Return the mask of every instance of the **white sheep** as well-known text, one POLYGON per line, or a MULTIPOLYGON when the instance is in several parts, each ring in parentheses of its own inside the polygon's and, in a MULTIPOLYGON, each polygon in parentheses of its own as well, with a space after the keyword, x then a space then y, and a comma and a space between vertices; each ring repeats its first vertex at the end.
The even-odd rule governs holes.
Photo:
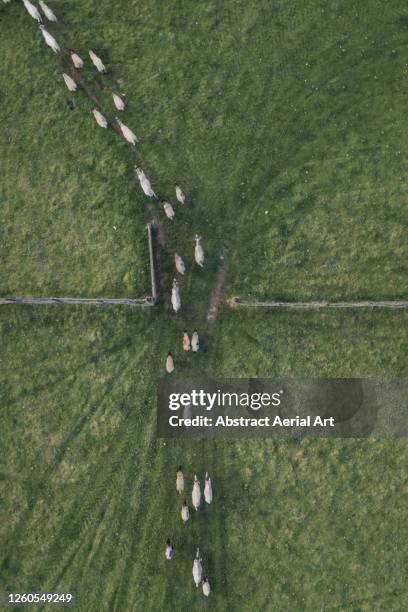
POLYGON ((173 281, 171 299, 173 309, 176 313, 180 310, 181 306, 181 301, 179 289, 176 279, 173 279, 173 281))
POLYGON ((162 203, 164 211, 167 217, 171 220, 173 220, 175 216, 175 212, 171 204, 167 201, 163 201, 162 203))
POLYGON ((186 203, 185 202, 185 195, 181 189, 179 185, 176 184, 175 187, 176 193, 176 197, 178 201, 182 204, 186 203))
POLYGON ((182 339, 183 345, 183 350, 185 351, 189 351, 190 349, 190 340, 186 329, 183 332, 183 341, 182 339))
POLYGON ((190 516, 189 512, 189 508, 186 500, 184 500, 181 510, 181 517, 184 523, 185 523, 189 520, 190 516))
POLYGON ((199 556, 199 548, 197 548, 196 556, 193 562, 193 570, 192 568, 193 579, 195 583, 196 587, 198 587, 201 581, 202 575, 202 567, 201 563, 202 559, 199 556))
POLYGON ((207 598, 210 594, 211 590, 209 581, 207 576, 205 576, 204 575, 202 587, 203 593, 207 598))
POLYGON ((166 359, 166 370, 169 374, 173 372, 174 370, 174 361, 171 353, 169 352, 166 359))
POLYGON ((194 330, 191 341, 192 351, 194 352, 198 352, 199 348, 199 338, 197 330, 194 330))
POLYGON ((192 493, 192 504, 196 511, 197 511, 200 505, 201 500, 201 496, 200 483, 198 480, 196 475, 194 475, 194 481, 192 493))
POLYGON ((146 196, 153 197, 157 198, 157 197, 151 186, 151 184, 149 180, 142 169, 136 167, 136 173, 142 189, 146 196))
POLYGON ((117 117, 115 117, 116 120, 124 137, 126 141, 135 146, 139 141, 137 137, 132 130, 121 122, 121 120, 117 117))
POLYGON ((58 53, 62 51, 58 43, 54 37, 46 30, 44 25, 40 25, 40 28, 43 36, 46 43, 54 52, 54 53, 58 53))
POLYGON ((208 477, 208 473, 206 471, 205 478, 204 497, 207 504, 211 504, 212 502, 213 497, 211 479, 212 478, 208 477))
POLYGON ((183 466, 179 465, 176 474, 176 490, 178 494, 181 494, 184 490, 184 476, 182 471, 182 467, 183 466))
POLYGON ((43 0, 39 0, 39 4, 43 12, 49 21, 52 22, 57 23, 58 21, 57 17, 56 16, 52 10, 47 6, 43 0))
POLYGON ((38 23, 42 23, 42 18, 40 13, 36 6, 35 6, 28 0, 23 0, 23 3, 27 11, 33 19, 35 19, 38 23))
POLYGON ((188 404, 184 405, 182 414, 182 418, 187 419, 193 418, 192 417, 191 403, 186 403, 188 404))
POLYGON ((171 560, 173 558, 174 554, 174 547, 171 543, 169 538, 168 538, 165 545, 165 557, 167 560, 171 560))
POLYGON ((97 69, 100 73, 105 73, 108 71, 107 70, 101 59, 91 50, 89 50, 89 55, 92 62, 97 69))
POLYGON ((84 63, 82 59, 79 55, 74 52, 71 52, 71 59, 75 68, 79 69, 83 67, 84 65, 84 63))
POLYGON ((195 243, 196 241, 195 248, 195 260, 198 265, 202 267, 203 267, 204 263, 204 252, 202 247, 200 243, 201 239, 201 237, 196 234, 195 237, 195 243))
POLYGON ((123 111, 125 109, 125 105, 123 99, 117 94, 113 92, 112 95, 115 107, 119 110, 123 111))
POLYGON ((69 90, 69 91, 74 92, 77 90, 77 85, 75 81, 68 75, 65 73, 63 73, 63 78, 66 85, 69 90))
POLYGON ((176 252, 174 257, 175 259, 175 266, 177 271, 182 275, 184 275, 185 271, 185 265, 183 260, 181 256, 176 252))
POLYGON ((100 111, 95 108, 91 110, 93 111, 92 112, 94 117, 98 125, 103 128, 107 128, 108 123, 107 122, 106 118, 104 116, 100 111))

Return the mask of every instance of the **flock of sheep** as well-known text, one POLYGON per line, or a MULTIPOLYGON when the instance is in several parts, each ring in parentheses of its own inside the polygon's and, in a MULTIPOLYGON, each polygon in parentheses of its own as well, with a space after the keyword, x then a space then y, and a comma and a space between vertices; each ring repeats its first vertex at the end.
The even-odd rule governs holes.
MULTIPOLYGON (((199 549, 198 547, 193 562, 192 573, 194 582, 197 588, 202 583, 203 594, 208 597, 211 591, 208 576, 203 576, 202 563, 199 549)), ((197 512, 201 503, 201 494, 200 483, 194 474, 194 479, 192 493, 192 505, 197 512)), ((207 504, 211 504, 213 497, 211 479, 206 472, 205 476, 204 499, 207 504)), ((176 492, 180 495, 184 492, 184 477, 181 464, 176 471, 176 492)), ((174 558, 175 550, 171 540, 167 539, 164 552, 166 560, 171 560, 174 558)), ((181 518, 185 524, 190 518, 190 514, 188 504, 185 498, 181 508, 181 518)))
MULTIPOLYGON (((53 35, 48 32, 43 24, 43 18, 39 9, 29 0, 21 0, 30 16, 38 22, 41 33, 47 45, 56 53, 62 53, 61 47, 53 35)), ((142 189, 145 195, 158 200, 157 196, 153 190, 150 182, 143 169, 136 167, 136 174, 142 189)), ((116 116, 115 121, 124 139, 134 147, 139 140, 135 133, 116 116)), ((174 277, 171 292, 171 302, 173 310, 176 314, 181 309, 181 300, 179 283, 174 277)), ((200 236, 196 234, 194 256, 197 265, 203 267, 205 258, 200 236)), ((50 23, 58 23, 57 15, 41 0, 39 5, 43 14, 50 23)), ((107 72, 106 67, 101 59, 90 49, 89 56, 91 61, 98 71, 103 74, 107 72)), ((97 125, 104 129, 108 128, 108 121, 99 109, 93 108, 92 113, 97 125)), ((70 49, 70 58, 75 69, 80 71, 84 66, 84 60, 75 52, 70 49)), ((62 76, 66 86, 71 93, 77 91, 78 84, 72 77, 64 72, 62 76)), ((176 251, 174 258, 176 272, 182 276, 185 272, 185 264, 180 254, 176 251)), ((164 212, 167 218, 174 221, 175 211, 170 201, 163 200, 162 204, 164 212)), ((117 92, 112 92, 114 106, 119 111, 125 111, 125 104, 121 96, 117 92)), ((175 365, 172 353, 170 351, 166 357, 165 366, 167 373, 173 373, 175 365)), ((177 201, 181 204, 185 204, 186 197, 180 186, 175 184, 175 193, 177 201)), ((197 352, 199 348, 199 341, 198 334, 195 329, 191 341, 192 352, 197 352)), ((183 331, 183 350, 190 351, 190 341, 186 331, 183 331)), ((2 0, 7 2, 10 0, 2 0)))
MULTIPOLYGON (((194 330, 190 340, 187 330, 183 330, 182 339, 183 350, 188 351, 192 350, 192 352, 199 352, 199 336, 197 330, 194 330)), ((169 352, 166 359, 166 371, 171 374, 174 370, 174 362, 173 357, 171 352, 169 352)))
MULTIPOLYGON (((199 348, 199 338, 197 330, 194 330, 191 341, 185 329, 182 336, 183 351, 189 351, 191 346, 192 352, 198 352, 199 348)), ((177 313, 181 307, 181 302, 179 285, 176 279, 173 279, 171 298, 172 308, 177 313)), ((204 251, 202 246, 200 243, 201 237, 196 234, 195 237, 195 261, 200 267, 204 267, 204 251)), ((184 275, 185 271, 185 265, 181 256, 176 252, 174 257, 176 269, 179 274, 184 275)), ((174 360, 171 352, 169 352, 167 356, 165 364, 167 373, 171 374, 174 370, 174 360)), ((180 187, 176 184, 176 197, 179 202, 184 204, 185 196, 180 187)), ((165 201, 164 206, 168 206, 173 210, 170 203, 166 202, 165 201)), ((167 215, 168 217, 172 219, 174 215, 173 216, 167 215)))
MULTIPOLYGON (((48 32, 43 24, 43 18, 39 9, 29 0, 22 0, 23 4, 30 16, 38 22, 41 33, 47 45, 56 53, 62 53, 61 47, 53 35, 48 32)), ((192 571, 194 582, 197 588, 202 583, 203 594, 208 597, 211 590, 208 577, 203 574, 202 563, 199 548, 197 548, 192 571)), ((191 339, 185 329, 182 336, 183 351, 199 352, 199 338, 197 330, 194 330, 191 339)), ((147 176, 141 168, 136 167, 136 173, 141 187, 146 196, 158 199, 147 176)), ((139 142, 137 135, 117 117, 115 117, 116 123, 126 141, 134 146, 139 142)), ((177 313, 181 307, 181 301, 178 281, 174 278, 172 287, 171 300, 173 310, 177 313)), ((201 503, 201 494, 200 483, 194 474, 192 494, 192 505, 197 512, 201 503)), ((200 267, 204 267, 204 252, 200 242, 202 237, 195 235, 195 261, 200 267)), ((50 7, 44 2, 40 0, 39 5, 43 14, 50 23, 58 23, 57 17, 50 7)), ((210 505, 213 499, 211 479, 206 472, 205 477, 204 495, 205 503, 210 505)), ((107 69, 100 58, 90 49, 89 56, 92 63, 100 73, 106 73, 107 69)), ((108 121, 99 109, 93 108, 92 113, 97 124, 105 130, 108 126, 108 121)), ((176 475, 176 492, 181 495, 184 490, 184 476, 180 465, 176 475)), ((78 86, 76 81, 69 75, 64 72, 62 76, 68 90, 72 92, 77 91, 78 86)), ((175 267, 178 274, 184 275, 186 267, 180 254, 176 252, 174 257, 175 267)), ((75 69, 80 70, 84 65, 83 59, 74 51, 70 49, 70 58, 75 69)), ((113 104, 118 111, 124 111, 125 105, 121 96, 115 92, 112 92, 113 104)), ((162 205, 166 216, 172 221, 175 216, 175 211, 170 202, 163 200, 162 205)), ((181 508, 181 517, 184 523, 190 520, 190 513, 188 504, 185 498, 181 508)), ((165 545, 165 557, 168 561, 174 558, 174 547, 169 538, 165 545)), ((185 195, 179 185, 175 185, 176 200, 181 204, 185 204, 185 195)), ((171 373, 174 369, 174 361, 171 353, 168 353, 166 360, 166 372, 171 373)), ((5 4, 12 0, 3 0, 5 4)))

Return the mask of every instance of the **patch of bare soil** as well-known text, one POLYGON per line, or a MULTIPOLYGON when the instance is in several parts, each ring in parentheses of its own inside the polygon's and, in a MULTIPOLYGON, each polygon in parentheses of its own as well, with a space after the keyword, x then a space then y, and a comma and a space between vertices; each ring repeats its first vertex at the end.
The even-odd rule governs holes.
POLYGON ((167 241, 167 237, 162 225, 157 217, 153 216, 150 221, 151 225, 156 228, 156 233, 157 241, 158 245, 164 249, 166 247, 167 241))
POLYGON ((225 262, 220 268, 211 294, 210 301, 209 309, 207 313, 207 319, 211 326, 215 321, 220 307, 224 300, 224 290, 225 280, 228 266, 225 262))
MULTIPOLYGON (((165 232, 157 217, 153 216, 150 220, 151 226, 155 228, 156 232, 155 231, 156 242, 159 248, 155 252, 155 264, 158 278, 159 286, 159 294, 162 296, 168 294, 168 280, 166 274, 162 271, 161 260, 161 256, 166 249, 167 241, 167 237, 165 232)), ((166 304, 169 305, 170 301, 166 304)))

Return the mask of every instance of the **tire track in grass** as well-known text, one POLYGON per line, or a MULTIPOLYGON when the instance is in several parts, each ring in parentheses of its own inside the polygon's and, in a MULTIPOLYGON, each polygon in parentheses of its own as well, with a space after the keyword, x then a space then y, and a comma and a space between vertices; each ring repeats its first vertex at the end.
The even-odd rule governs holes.
MULTIPOLYGON (((31 493, 27 505, 27 509, 22 515, 14 530, 10 534, 8 539, 4 545, 4 549, 8 549, 12 541, 16 539, 19 540, 22 538, 26 525, 32 518, 38 501, 44 496, 40 486, 35 493, 31 493)), ((79 420, 69 435, 66 437, 64 442, 56 454, 54 461, 51 464, 46 470, 40 483, 46 483, 64 458, 66 450, 79 433, 85 426, 88 419, 88 415, 84 415, 79 420)))
MULTIPOLYGON (((50 591, 58 591, 58 587, 68 573, 68 579, 77 595, 81 594, 80 580, 74 576, 80 573, 80 564, 76 562, 78 556, 88 545, 89 531, 89 525, 95 525, 96 530, 99 524, 96 519, 100 514, 102 522, 109 509, 109 499, 113 500, 116 493, 115 489, 109 489, 108 485, 111 480, 109 473, 105 480, 92 487, 95 492, 105 491, 105 497, 99 496, 99 505, 95 504, 93 499, 89 500, 84 504, 83 508, 86 518, 79 533, 75 535, 71 543, 65 550, 63 555, 57 554, 60 561, 54 571, 49 572, 47 562, 44 563, 47 576, 47 580, 43 590, 50 591), (104 509, 101 514, 100 507, 104 504, 104 509), (90 508, 93 508, 93 514, 91 514, 90 508)), ((75 514, 76 507, 72 513, 75 514)), ((62 536, 61 541, 65 540, 62 536)))
MULTIPOLYGON (((54 458, 45 471, 41 479, 40 484, 35 493, 31 493, 27 509, 21 517, 19 522, 15 529, 11 532, 9 540, 14 539, 20 539, 25 532, 30 528, 30 523, 35 521, 35 514, 39 502, 48 498, 50 494, 49 490, 44 493, 43 488, 48 485, 52 478, 57 472, 68 451, 70 451, 72 446, 79 441, 81 436, 88 428, 88 421, 92 413, 89 409, 78 421, 60 446, 56 453, 54 458)), ((86 398, 84 404, 92 405, 86 398)), ((5 547, 7 550, 7 542, 5 547)))
MULTIPOLYGON (((91 494, 87 496, 86 504, 82 511, 85 517, 82 523, 83 525, 79 534, 73 543, 71 549, 68 553, 73 562, 82 552, 84 561, 82 564, 74 563, 67 565, 52 580, 52 589, 56 591, 68 568, 74 567, 82 576, 87 575, 92 561, 91 555, 86 553, 90 542, 95 542, 97 532, 104 528, 104 523, 110 520, 110 515, 118 516, 116 509, 117 501, 127 481, 131 478, 130 473, 133 469, 133 464, 129 462, 129 443, 134 437, 134 429, 128 428, 120 446, 115 442, 114 446, 117 456, 109 470, 98 473, 102 476, 90 489, 91 494), (124 464, 130 467, 122 480, 117 476, 123 472, 119 467, 124 464), (101 518, 97 521, 99 514, 101 518)), ((111 557, 110 551, 106 551, 106 540, 100 537, 98 549, 104 545, 106 556, 111 557)), ((143 449, 142 462, 149 451, 148 445, 143 449)), ((115 525, 110 523, 108 533, 115 529, 115 525)), ((117 549, 116 539, 113 545, 117 549)), ((117 435, 122 435, 122 431, 117 435)))
MULTIPOLYGON (((62 575, 64 575, 68 568, 71 567, 76 555, 76 551, 73 551, 65 563, 65 565, 62 572, 62 575)), ((45 605, 40 605, 38 609, 41 610, 49 610, 49 608, 47 608, 47 604, 43 604, 45 605)), ((58 590, 54 589, 49 590, 44 588, 44 592, 58 592, 58 590)), ((74 593, 73 592, 75 598, 75 592, 74 593)), ((74 605, 75 603, 75 599, 74 600, 74 605)))
MULTIPOLYGON (((127 489, 129 481, 133 481, 134 462, 128 460, 134 458, 134 454, 129 455, 129 441, 134 440, 134 431, 129 431, 124 447, 123 459, 128 463, 126 473, 116 486, 110 488, 110 506, 106 510, 102 521, 98 525, 93 518, 90 525, 96 525, 92 533, 87 532, 87 542, 95 542, 97 531, 105 530, 106 538, 99 537, 98 548, 91 553, 86 554, 86 545, 83 546, 84 560, 81 570, 82 575, 89 575, 94 559, 98 560, 99 571, 95 567, 93 572, 104 574, 104 566, 114 560, 113 570, 120 564, 124 555, 131 556, 129 548, 132 537, 126 542, 118 539, 116 534, 121 533, 126 537, 133 532, 127 526, 131 519, 122 518, 123 506, 129 506, 128 497, 123 495, 123 491, 127 489), (96 554, 101 550, 105 555, 96 554), (112 516, 117 520, 110 522, 112 516), (119 507, 117 500, 121 500, 119 507)), ((141 463, 146 463, 147 459, 153 452, 152 446, 148 440, 140 459, 141 463)), ((145 476, 141 474, 133 495, 137 496, 142 487, 145 476)), ((103 599, 108 602, 109 592, 109 585, 107 585, 103 599)), ((96 609, 100 600, 100 594, 96 593, 96 602, 91 602, 96 609)), ((118 470, 114 469, 109 475, 109 481, 115 478, 118 470)), ((126 517, 133 517, 133 507, 126 512, 126 517)), ((108 609, 114 609, 109 603, 108 609)), ((101 501, 100 506, 104 505, 101 501)))
POLYGON ((211 528, 212 537, 210 539, 205 532, 203 539, 208 541, 209 558, 208 571, 203 573, 208 573, 211 588, 217 599, 217 605, 222 609, 226 609, 228 600, 228 594, 226 576, 226 554, 227 549, 226 542, 227 537, 226 526, 226 515, 225 494, 227 483, 226 476, 228 472, 225 457, 225 440, 212 440, 206 439, 204 443, 204 454, 206 458, 206 467, 212 480, 214 499, 210 506, 206 505, 204 510, 207 514, 207 521, 211 528))
MULTIPOLYGON (((60 359, 65 347, 61 348, 58 342, 61 336, 57 335, 52 337, 52 344, 48 346, 46 361, 45 360, 46 367, 52 366, 54 358, 60 359)), ((29 367, 23 368, 23 375, 25 370, 26 370, 24 378, 28 378, 28 375, 33 375, 33 368, 32 361, 35 361, 37 366, 38 363, 39 369, 44 367, 44 360, 40 361, 38 355, 33 349, 34 343, 29 343, 26 347, 26 354, 28 359, 31 356, 29 367)), ((47 391, 56 387, 66 379, 66 375, 59 376, 55 376, 55 370, 52 371, 53 376, 48 375, 46 383, 35 386, 35 393, 37 395, 43 391, 47 391)), ((28 390, 23 389, 20 393, 14 394, 12 398, 7 400, 8 406, 20 403, 29 394, 28 390)), ((83 363, 80 364, 70 370, 70 375, 73 376, 83 368, 83 363)))
MULTIPOLYGON (((138 461, 129 461, 128 453, 125 464, 127 468, 127 475, 121 488, 119 497, 121 501, 115 512, 115 516, 124 517, 117 523, 116 528, 128 538, 128 534, 133 534, 134 513, 135 501, 139 499, 139 508, 137 512, 137 519, 142 518, 144 497, 141 493, 144 488, 149 475, 145 470, 139 470, 139 476, 135 487, 134 482, 134 471, 137 465, 142 466, 152 462, 155 450, 155 429, 156 423, 155 414, 152 410, 150 423, 145 419, 143 453, 140 457, 139 446, 134 446, 138 437, 129 429, 127 436, 129 440, 129 447, 135 449, 130 455, 133 459, 137 454, 138 461), (123 493, 129 490, 133 487, 132 504, 129 503, 129 497, 123 493)), ((130 567, 134 557, 134 538, 130 537, 124 543, 123 539, 119 543, 121 554, 120 560, 127 555, 127 566, 130 567)), ((125 579, 125 573, 121 569, 120 574, 120 585, 114 590, 113 594, 107 593, 107 598, 110 598, 109 609, 115 609, 117 596, 121 594, 121 586, 125 579)), ((147 383, 144 395, 143 404, 149 408, 150 400, 153 391, 147 383)), ((157 360, 158 344, 161 334, 157 334, 155 344, 150 351, 153 359, 157 360)), ((118 542, 116 538, 110 545, 111 552, 107 553, 109 557, 114 556, 118 549, 118 542)), ((140 432, 139 425, 135 423, 136 432, 140 432)), ((148 380, 148 371, 144 380, 148 380)))
MULTIPOLYGON (((44 391, 48 391, 58 387, 59 384, 63 383, 67 379, 65 374, 58 377, 51 378, 47 383, 35 386, 35 394, 37 395, 44 391)), ((26 389, 22 388, 24 389, 18 394, 14 394, 13 398, 7 400, 8 407, 15 405, 19 405, 20 407, 22 401, 28 396, 32 396, 32 389, 26 389)), ((70 370, 70 375, 74 375, 79 372, 84 368, 82 364, 73 370, 70 370)), ((32 370, 31 373, 32 376, 32 370)))
POLYGON ((146 485, 149 479, 149 472, 143 468, 149 465, 153 465, 156 452, 154 435, 157 421, 152 417, 150 424, 146 423, 145 436, 145 442, 146 450, 140 462, 132 464, 122 491, 122 500, 115 513, 122 517, 117 527, 127 540, 115 541, 110 544, 114 555, 119 544, 120 549, 120 562, 125 566, 120 571, 115 591, 110 594, 109 609, 117 609, 118 602, 126 597, 126 590, 129 586, 128 581, 128 576, 135 558, 135 525, 140 525, 146 516, 145 505, 145 493, 146 485), (134 469, 139 466, 138 475, 135 483, 134 469), (131 496, 123 494, 132 488, 131 496))
POLYGON ((153 550, 157 552, 157 559, 162 561, 162 545, 165 541, 158 543, 155 539, 153 525, 160 525, 160 520, 157 515, 162 515, 165 511, 166 521, 168 517, 165 504, 161 503, 165 487, 163 483, 163 467, 167 461, 165 453, 157 452, 158 441, 155 439, 155 429, 151 439, 151 450, 156 451, 149 471, 145 472, 140 489, 144 490, 143 499, 140 499, 139 507, 136 515, 132 517, 132 522, 138 526, 138 538, 133 537, 131 549, 127 560, 126 569, 122 574, 121 584, 123 588, 119 598, 115 598, 115 609, 120 611, 126 609, 132 584, 143 584, 137 578, 138 572, 142 570, 141 563, 137 564, 144 556, 147 564, 149 556, 147 551, 153 550), (159 503, 157 496, 158 490, 161 494, 159 503))
POLYGON ((105 508, 101 515, 105 515, 107 511, 109 500, 116 494, 119 487, 118 481, 112 478, 112 473, 117 474, 117 465, 121 459, 121 456, 126 456, 128 450, 126 445, 127 441, 123 440, 121 444, 115 443, 115 460, 110 462, 109 470, 102 471, 95 468, 96 473, 93 480, 92 485, 79 508, 74 507, 69 515, 61 518, 61 541, 63 538, 64 530, 67 524, 71 524, 75 518, 77 523, 81 523, 81 527, 73 542, 72 547, 75 548, 75 544, 81 540, 85 543, 86 539, 81 536, 87 533, 90 525, 94 523, 99 524, 95 519, 101 512, 101 507, 105 508))
MULTIPOLYGON (((103 490, 105 489, 109 491, 109 487, 105 486, 108 484, 110 477, 106 475, 106 479, 102 478, 102 480, 100 488, 103 490)), ((58 461, 57 458, 54 462, 54 469, 48 471, 48 478, 57 469, 58 461)), ((77 436, 73 433, 69 439, 69 444, 72 445, 73 440, 76 438, 79 443, 79 436, 77 436)), ((74 519, 78 514, 78 510, 72 510, 71 515, 74 519)), ((127 448, 123 448, 122 452, 125 459, 126 458, 127 448)), ((126 369, 122 374, 122 376, 127 377, 128 375, 126 369)), ((82 418, 82 423, 88 419, 86 414, 83 420, 82 418)), ((44 477, 43 481, 47 482, 47 473, 44 477)), ((59 454, 62 460, 63 454, 62 450, 59 454)), ((89 505, 93 504, 93 499, 89 500, 89 505)), ((85 519, 84 523, 85 527, 89 519, 85 519)), ((62 521, 66 522, 66 514, 62 521)), ((64 447, 68 446, 68 442, 65 442, 64 447)), ((119 452, 121 447, 116 446, 115 451, 118 447, 119 452)), ((34 510, 35 503, 33 503, 33 512, 34 510)), ((120 367, 121 363, 118 370, 119 372, 120 367)), ((104 476, 103 472, 101 476, 104 476)), ((112 481, 115 482, 115 480, 112 481)))
MULTIPOLYGON (((125 422, 121 430, 125 428, 126 435, 122 439, 121 449, 120 454, 106 474, 102 473, 102 478, 98 478, 101 472, 97 472, 97 480, 101 480, 98 486, 93 485, 91 495, 88 499, 87 508, 85 512, 84 528, 83 529, 84 535, 88 533, 88 526, 96 523, 93 533, 93 538, 100 527, 102 521, 95 521, 95 517, 100 512, 99 507, 106 504, 109 498, 114 502, 120 495, 123 489, 122 482, 117 482, 117 475, 123 472, 123 466, 129 464, 129 447, 131 448, 135 438, 133 429, 128 427, 125 422), (94 512, 89 514, 89 508, 97 508, 94 512), (95 505, 95 498, 100 503, 95 505), (107 491, 105 495, 102 495, 103 491, 107 491), (107 486, 110 482, 111 486, 107 486)), ((145 454, 140 458, 142 463, 146 463, 145 456, 151 450, 148 448, 150 437, 146 439, 145 454)), ((116 441, 110 446, 115 449, 115 454, 118 455, 118 446, 116 441)), ((122 375, 126 379, 130 376, 126 368, 122 375)), ((151 394, 151 389, 147 389, 145 397, 147 399, 151 394)), ((145 362, 144 358, 147 348, 142 354, 140 358, 145 362)), ((140 431, 136 422, 135 424, 136 431, 140 431)), ((81 545, 77 551, 77 555, 83 547, 81 545)), ((104 519, 107 515, 107 510, 103 514, 104 519)), ((127 481, 130 478, 128 471, 127 481)), ((117 548, 116 541, 113 547, 117 548)), ((155 337, 160 338, 160 333, 155 337)), ((129 412, 131 415, 132 409, 129 412)), ((155 352, 153 347, 153 354, 155 352)))
MULTIPOLYGON (((143 505, 146 501, 142 499, 135 514, 132 506, 128 511, 125 523, 127 526, 127 533, 130 535, 126 549, 122 550, 122 556, 120 562, 121 567, 118 573, 118 579, 114 591, 108 594, 109 598, 109 609, 114 610, 122 610, 127 608, 124 603, 128 598, 128 592, 131 585, 130 578, 132 572, 133 566, 138 560, 135 552, 136 544, 135 546, 137 529, 134 525, 138 525, 140 521, 146 520, 146 514, 143 505)), ((139 479, 138 485, 134 495, 142 497, 146 486, 147 475, 139 479)), ((155 445, 151 442, 149 446, 149 457, 148 461, 154 457, 155 445)), ((112 544, 113 552, 116 545, 112 544)))
MULTIPOLYGON (((212 592, 210 598, 216 595, 217 606, 222 610, 227 608, 228 602, 228 590, 226 566, 227 544, 227 518, 226 493, 228 485, 227 475, 229 471, 226 456, 226 451, 228 444, 234 444, 233 440, 227 441, 223 439, 204 439, 202 452, 205 460, 204 471, 208 471, 212 481, 214 498, 212 503, 207 509, 208 524, 212 530, 212 537, 209 541, 210 561, 208 573, 212 592)), ((214 306, 214 310, 210 307, 207 317, 207 330, 212 339, 211 347, 209 355, 210 371, 212 371, 217 362, 218 335, 217 330, 219 323, 217 316, 219 307, 221 306, 225 279, 228 269, 228 264, 224 263, 220 267, 214 286, 210 306, 214 306)), ((203 532, 202 538, 205 542, 207 533, 203 532)))

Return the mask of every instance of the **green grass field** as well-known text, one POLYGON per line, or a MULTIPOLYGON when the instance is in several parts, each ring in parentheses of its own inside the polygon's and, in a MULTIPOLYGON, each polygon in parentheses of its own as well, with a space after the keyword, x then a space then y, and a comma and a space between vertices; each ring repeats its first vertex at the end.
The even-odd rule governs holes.
MULTIPOLYGON (((2 441, 0 537, 2 544, 1 582, 10 589, 75 590, 79 610, 250 610, 404 610, 408 602, 405 581, 407 525, 405 520, 407 444, 404 440, 283 441, 275 440, 160 441, 155 438, 155 379, 148 374, 162 363, 160 339, 166 323, 159 313, 132 313, 127 311, 59 310, 51 307, 36 310, 25 308, 0 311, 3 348, 1 359, 2 441), (180 501, 174 490, 174 469, 182 461, 188 479, 208 469, 213 475, 215 502, 184 527, 179 517, 180 501), (200 543, 213 586, 214 596, 208 603, 196 592, 190 572, 196 544, 200 543), (174 563, 166 563, 161 548, 169 534, 174 538, 177 550, 174 563)), ((380 314, 373 325, 372 316, 343 317, 295 314, 290 316, 242 315, 237 335, 235 313, 224 314, 216 330, 218 339, 199 359, 209 376, 407 376, 402 361, 407 351, 400 332, 408 317, 402 314, 390 319, 380 314), (333 344, 340 324, 343 338, 333 344)))
MULTIPOLYGON (((109 90, 121 78, 127 107, 123 120, 138 134, 144 162, 156 191, 174 201, 173 183, 179 181, 188 196, 188 206, 177 209, 174 227, 157 211, 167 232, 169 250, 179 248, 189 268, 182 290, 183 309, 176 319, 165 304, 142 312, 119 309, 3 307, 0 311, 0 393, 2 446, 0 469, 0 591, 74 591, 77 609, 83 611, 232 610, 236 611, 403 610, 408 608, 406 504, 408 447, 405 440, 314 440, 165 441, 155 438, 155 390, 168 349, 176 355, 176 376, 243 377, 373 377, 390 379, 407 376, 407 314, 403 312, 244 312, 222 308, 213 328, 206 321, 210 295, 220 266, 227 262, 226 295, 262 299, 396 299, 408 296, 405 161, 408 153, 404 82, 407 76, 408 8, 399 0, 389 3, 370 0, 360 7, 350 1, 202 2, 49 0, 62 24, 50 29, 59 41, 85 58, 90 47, 109 65, 106 78, 86 67, 84 77, 114 117, 109 90), (182 462, 188 479, 209 469, 214 481, 214 504, 182 526, 174 486, 174 470, 182 462), (214 591, 208 602, 194 587, 190 568, 198 544, 214 591), (181 352, 180 331, 198 327, 204 347, 195 360, 181 352), (195 232, 201 233, 207 259, 204 271, 192 265, 195 232), (164 561, 163 544, 168 535, 176 542, 176 558, 171 564, 164 561)), ((81 92, 72 95, 76 110, 69 111, 60 66, 19 1, 0 8, 0 203, 0 295, 140 297, 150 294, 144 198, 133 176, 134 157, 113 131, 98 129, 90 113, 91 103, 81 92)), ((169 284, 173 274, 171 262, 161 261, 161 277, 169 284)))

